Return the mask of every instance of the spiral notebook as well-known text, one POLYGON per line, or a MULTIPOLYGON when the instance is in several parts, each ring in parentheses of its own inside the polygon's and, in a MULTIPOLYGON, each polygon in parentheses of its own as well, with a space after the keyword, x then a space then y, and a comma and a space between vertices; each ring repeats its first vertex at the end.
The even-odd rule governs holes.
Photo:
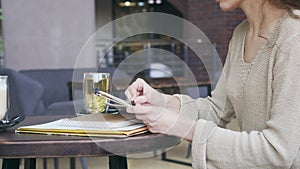
POLYGON ((36 125, 24 126, 20 127, 15 131, 18 133, 28 133, 41 134, 54 135, 77 136, 104 137, 127 137, 144 133, 148 131, 146 125, 140 121, 129 115, 115 114, 90 114, 88 115, 84 115, 72 118, 67 118, 61 119, 47 123, 40 124, 36 125))

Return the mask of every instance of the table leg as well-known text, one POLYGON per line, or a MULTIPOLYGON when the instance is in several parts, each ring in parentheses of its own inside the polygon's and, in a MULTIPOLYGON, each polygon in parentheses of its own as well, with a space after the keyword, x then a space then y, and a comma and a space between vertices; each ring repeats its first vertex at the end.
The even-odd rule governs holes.
POLYGON ((211 85, 207 85, 207 95, 210 96, 211 96, 211 92, 212 88, 211 90, 211 85))
POLYGON ((28 158, 30 159, 25 159, 24 165, 24 169, 36 169, 36 159, 34 158, 28 158))
POLYGON ((54 160, 54 169, 59 169, 59 159, 57 158, 52 159, 54 160))
POLYGON ((43 158, 43 169, 47 169, 47 158, 43 158))
POLYGON ((70 160, 70 169, 75 169, 76 167, 76 161, 75 157, 71 157, 70 160))
POLYGON ((20 161, 20 159, 3 159, 2 165, 2 169, 19 169, 20 161))
POLYGON ((127 166, 127 158, 123 156, 114 155, 116 156, 109 156, 109 169, 125 169, 129 168, 127 166))

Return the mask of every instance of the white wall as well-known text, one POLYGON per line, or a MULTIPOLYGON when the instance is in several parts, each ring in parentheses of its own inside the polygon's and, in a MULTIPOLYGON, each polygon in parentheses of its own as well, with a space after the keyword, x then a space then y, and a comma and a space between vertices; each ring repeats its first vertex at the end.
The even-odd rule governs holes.
MULTIPOLYGON (((80 51, 86 41, 95 31, 95 5, 94 0, 2 0, 3 18, 3 30, 5 45, 5 67, 13 68, 17 70, 26 69, 57 68, 73 68, 80 51)), ((94 56, 94 49, 89 49, 90 53, 86 53, 88 57, 76 65, 80 67, 96 67, 96 57, 94 56)))

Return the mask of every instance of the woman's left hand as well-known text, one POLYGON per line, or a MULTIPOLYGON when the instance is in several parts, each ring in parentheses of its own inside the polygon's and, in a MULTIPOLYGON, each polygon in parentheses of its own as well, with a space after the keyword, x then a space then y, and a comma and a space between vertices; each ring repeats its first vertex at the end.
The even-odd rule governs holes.
POLYGON ((173 109, 169 109, 165 107, 153 106, 149 104, 137 104, 137 105, 126 108, 127 112, 135 114, 136 118, 142 120, 147 126, 150 132, 155 133, 162 133, 166 134, 178 119, 179 115, 178 111, 176 111, 173 109))
POLYGON ((185 117, 184 115, 179 113, 177 109, 171 108, 167 106, 162 107, 158 106, 153 106, 149 104, 138 104, 134 106, 127 107, 127 112, 135 114, 136 118, 142 120, 147 126, 150 132, 155 133, 161 133, 169 135, 171 135, 183 138, 189 141, 192 141, 193 136, 195 127, 195 123, 196 121, 194 119, 185 117))

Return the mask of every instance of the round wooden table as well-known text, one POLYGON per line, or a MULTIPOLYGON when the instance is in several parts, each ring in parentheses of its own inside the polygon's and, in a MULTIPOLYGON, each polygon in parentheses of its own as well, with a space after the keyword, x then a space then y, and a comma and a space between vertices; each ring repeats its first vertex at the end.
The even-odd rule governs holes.
POLYGON ((35 158, 64 157, 100 156, 109 156, 110 166, 111 169, 116 169, 127 168, 127 164, 126 155, 131 154, 135 154, 167 149, 177 145, 180 141, 180 139, 176 137, 168 136, 161 134, 157 134, 147 133, 131 137, 123 138, 81 137, 69 136, 42 135, 36 134, 24 134, 14 133, 15 129, 19 126, 29 125, 43 123, 67 117, 65 116, 32 116, 26 118, 23 122, 5 131, 0 133, 0 158, 4 158, 2 168, 8 168, 10 169, 17 168, 15 163, 17 159, 21 159, 25 158, 25 169, 30 168, 31 169, 35 168, 35 158))

